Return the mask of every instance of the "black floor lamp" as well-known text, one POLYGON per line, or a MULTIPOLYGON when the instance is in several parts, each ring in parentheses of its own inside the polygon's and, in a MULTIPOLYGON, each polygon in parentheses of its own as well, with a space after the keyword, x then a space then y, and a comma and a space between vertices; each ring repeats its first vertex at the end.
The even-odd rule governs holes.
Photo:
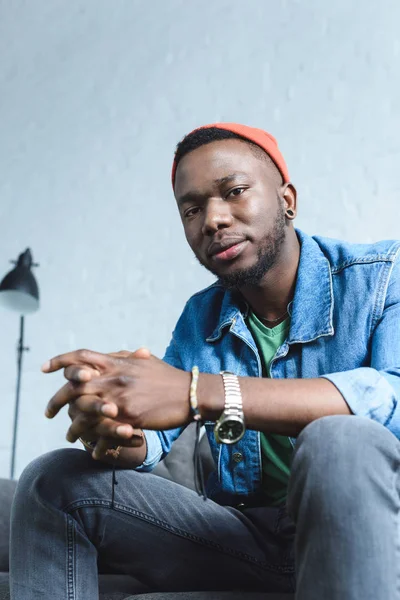
POLYGON ((4 278, 0 284, 0 305, 4 306, 20 314, 20 331, 17 349, 17 371, 16 394, 11 459, 10 474, 12 480, 14 478, 18 425, 22 364, 23 353, 29 349, 24 346, 24 316, 37 311, 39 307, 39 292, 36 280, 31 270, 32 266, 39 266, 33 263, 32 256, 29 248, 24 252, 19 255, 18 261, 10 261, 16 265, 4 278))

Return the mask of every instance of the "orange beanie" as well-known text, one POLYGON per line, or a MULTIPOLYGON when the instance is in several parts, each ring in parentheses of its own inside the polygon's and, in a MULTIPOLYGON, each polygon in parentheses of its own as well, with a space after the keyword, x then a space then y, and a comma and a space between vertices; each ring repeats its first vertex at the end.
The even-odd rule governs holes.
MULTIPOLYGON (((213 127, 230 131, 237 134, 261 147, 271 158, 279 170, 285 183, 290 181, 288 170, 284 159, 278 147, 277 141, 272 135, 265 131, 260 129, 234 123, 214 123, 197 128, 190 133, 203 129, 213 128, 213 127)), ((174 188, 176 170, 177 166, 176 162, 174 159, 172 170, 172 184, 174 188)))

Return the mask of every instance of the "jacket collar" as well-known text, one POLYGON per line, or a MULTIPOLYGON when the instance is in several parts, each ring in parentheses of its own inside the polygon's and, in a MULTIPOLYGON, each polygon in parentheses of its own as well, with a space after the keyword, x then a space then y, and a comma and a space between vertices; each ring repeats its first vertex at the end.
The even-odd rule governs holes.
MULTIPOLYGON (((299 266, 294 298, 289 307, 291 318, 290 332, 287 340, 289 344, 309 342, 323 336, 334 335, 333 320, 333 310, 334 302, 331 270, 329 262, 314 239, 301 231, 296 230, 301 247, 299 266)), ((217 325, 206 341, 213 342, 221 337, 225 328, 229 327, 232 332, 243 336, 243 323, 241 318, 246 319, 249 309, 248 305, 236 291, 226 290, 223 299, 217 325)))
POLYGON ((243 318, 246 318, 248 313, 249 308, 247 304, 240 294, 233 290, 225 290, 220 311, 218 322, 212 333, 206 340, 208 342, 213 342, 219 339, 223 335, 223 330, 229 326, 231 330, 234 330, 239 317, 243 314, 243 318))
POLYGON ((310 342, 322 336, 334 335, 333 320, 333 311, 334 301, 331 269, 328 261, 317 242, 311 237, 296 229, 301 246, 300 260, 294 298, 290 306, 291 322, 288 343, 310 342))

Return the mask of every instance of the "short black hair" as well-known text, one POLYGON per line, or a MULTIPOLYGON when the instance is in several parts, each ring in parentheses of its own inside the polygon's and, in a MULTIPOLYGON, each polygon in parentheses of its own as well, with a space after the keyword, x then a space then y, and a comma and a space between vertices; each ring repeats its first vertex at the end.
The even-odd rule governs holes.
POLYGON ((184 137, 177 145, 174 158, 176 167, 176 169, 181 159, 189 153, 204 145, 217 141, 233 139, 238 139, 247 143, 256 157, 267 161, 268 163, 273 165, 282 179, 282 176, 278 168, 268 154, 259 146, 248 139, 234 132, 216 127, 211 127, 209 128, 203 128, 195 130, 184 137))

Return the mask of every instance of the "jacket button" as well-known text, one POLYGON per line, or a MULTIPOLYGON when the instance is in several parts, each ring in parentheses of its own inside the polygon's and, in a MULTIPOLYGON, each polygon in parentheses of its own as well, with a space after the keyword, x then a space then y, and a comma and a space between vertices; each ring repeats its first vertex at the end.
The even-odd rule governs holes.
POLYGON ((246 507, 247 508, 246 504, 242 503, 240 503, 236 506, 237 510, 243 511, 246 507))
POLYGON ((234 452, 236 453, 233 453, 232 458, 235 463, 238 463, 242 461, 243 460, 243 456, 242 453, 238 452, 234 452))

